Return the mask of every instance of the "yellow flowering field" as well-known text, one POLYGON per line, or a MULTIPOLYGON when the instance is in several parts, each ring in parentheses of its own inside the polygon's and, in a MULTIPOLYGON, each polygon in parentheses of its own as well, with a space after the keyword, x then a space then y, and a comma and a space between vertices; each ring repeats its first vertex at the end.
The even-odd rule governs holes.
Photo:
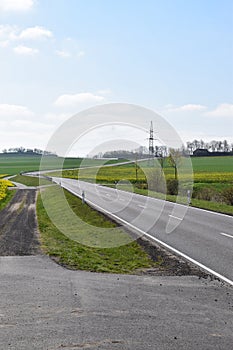
POLYGON ((6 197, 7 193, 8 186, 9 187, 15 186, 8 180, 1 180, 0 178, 0 200, 4 199, 6 197))
MULTIPOLYGON (((124 179, 134 183, 136 179, 136 174, 135 167, 128 167, 120 166, 118 167, 111 167, 101 168, 98 170, 94 169, 72 170, 63 171, 63 177, 67 177, 76 179, 101 182, 105 182, 110 183, 115 181, 119 181, 124 179)), ((233 183, 233 172, 194 172, 194 183, 233 183)), ((143 171, 139 167, 137 175, 138 182, 146 182, 146 177, 143 171)), ((166 179, 170 179, 174 178, 174 169, 164 169, 166 179)), ((179 181, 190 181, 190 174, 179 174, 179 181)))

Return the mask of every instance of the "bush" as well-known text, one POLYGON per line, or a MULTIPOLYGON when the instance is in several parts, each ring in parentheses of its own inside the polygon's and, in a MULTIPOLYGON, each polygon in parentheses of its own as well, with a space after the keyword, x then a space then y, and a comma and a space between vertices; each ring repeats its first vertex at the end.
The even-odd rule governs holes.
POLYGON ((199 188, 194 190, 193 193, 193 198, 197 198, 195 199, 210 201, 222 203, 223 202, 223 198, 221 194, 221 193, 213 188, 209 187, 202 187, 204 188, 199 188))
POLYGON ((233 185, 232 187, 226 188, 222 193, 222 195, 224 199, 227 203, 228 204, 233 205, 233 185))
POLYGON ((167 194, 172 195, 177 195, 178 193, 178 180, 176 179, 168 179, 167 182, 167 194))

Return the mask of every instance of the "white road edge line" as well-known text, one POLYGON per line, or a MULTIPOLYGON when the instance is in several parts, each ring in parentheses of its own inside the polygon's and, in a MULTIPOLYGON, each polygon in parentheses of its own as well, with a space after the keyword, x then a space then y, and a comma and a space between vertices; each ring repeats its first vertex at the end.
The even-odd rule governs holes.
MULTIPOLYGON (((233 281, 229 279, 215 271, 206 266, 192 258, 183 253, 164 242, 154 237, 140 229, 129 223, 123 219, 120 218, 116 215, 109 212, 103 208, 88 200, 85 201, 90 204, 94 207, 99 209, 100 211, 104 212, 109 215, 128 226, 137 231, 141 234, 146 236, 160 244, 170 250, 179 255, 198 266, 213 275, 225 282, 233 286, 233 281)), ((75 195, 81 198, 83 197, 70 189, 67 189, 75 195)))
POLYGON ((222 232, 223 233, 219 233, 222 235, 233 239, 233 236, 222 232))
POLYGON ((176 219, 182 221, 184 219, 171 215, 168 216, 176 219))

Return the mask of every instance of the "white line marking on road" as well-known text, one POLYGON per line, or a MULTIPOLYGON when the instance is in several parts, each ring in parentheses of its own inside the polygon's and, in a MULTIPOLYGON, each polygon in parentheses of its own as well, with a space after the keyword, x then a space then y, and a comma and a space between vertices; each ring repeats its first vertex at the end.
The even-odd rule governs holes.
POLYGON ((137 206, 144 209, 146 206, 144 205, 140 205, 140 204, 137 206))
POLYGON ((225 233, 219 233, 222 235, 233 239, 233 236, 225 233))
POLYGON ((168 216, 176 219, 182 221, 184 219, 171 215, 168 216))

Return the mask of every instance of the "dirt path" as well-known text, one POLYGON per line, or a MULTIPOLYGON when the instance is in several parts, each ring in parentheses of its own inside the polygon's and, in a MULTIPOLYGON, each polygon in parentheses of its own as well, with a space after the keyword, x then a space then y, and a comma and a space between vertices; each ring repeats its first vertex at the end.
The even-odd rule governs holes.
POLYGON ((36 216, 36 190, 18 190, 16 194, 8 206, 0 212, 0 256, 30 255, 34 255, 39 253, 39 246, 36 216))

